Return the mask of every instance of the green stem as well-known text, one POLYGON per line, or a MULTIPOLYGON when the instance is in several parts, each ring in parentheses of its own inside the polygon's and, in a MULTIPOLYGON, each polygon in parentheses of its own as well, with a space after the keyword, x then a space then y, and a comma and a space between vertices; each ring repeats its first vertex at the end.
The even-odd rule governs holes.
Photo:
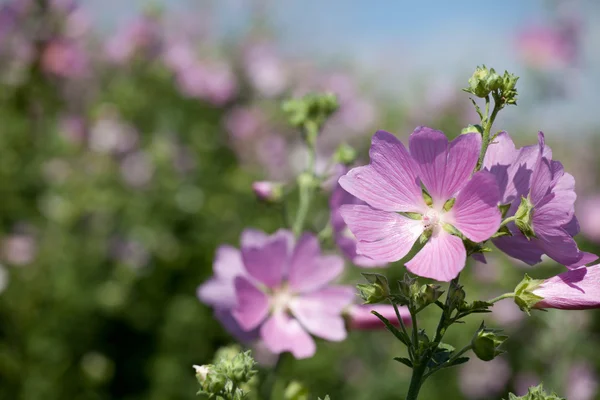
POLYGON ((424 381, 430 376, 434 373, 444 368, 452 366, 452 363, 465 353, 473 348, 471 344, 469 344, 456 353, 447 361, 443 364, 434 369, 433 369, 423 376, 423 381, 424 381))
POLYGON ((309 211, 312 198, 316 175, 315 172, 316 148, 316 135, 307 134, 308 152, 308 158, 307 167, 304 173, 299 178, 299 207, 292 229, 296 237, 299 237, 303 229, 305 221, 309 211), (311 139, 314 135, 315 139, 311 139))
POLYGON ((484 131, 482 135, 482 145, 479 158, 475 172, 479 171, 481 169, 486 152, 488 147, 490 143, 490 134, 492 126, 498 113, 502 108, 501 103, 495 100, 494 103, 494 107, 491 115, 488 119, 489 105, 490 101, 489 96, 486 99, 486 113, 484 127, 484 131))
MULTIPOLYGON (((391 304, 392 304, 394 309, 401 328, 404 334, 408 337, 409 337, 407 329, 401 316, 397 305, 391 300, 390 299, 391 304)), ((414 361, 416 358, 416 356, 413 349, 413 345, 411 343, 411 346, 407 346, 407 347, 411 361, 414 361)))
POLYGON ((501 300, 508 298, 514 298, 515 296, 515 294, 511 292, 512 293, 506 293, 501 295, 486 302, 493 304, 501 300))
POLYGON ((421 364, 417 364, 413 369, 410 386, 409 385, 409 390, 407 395, 406 400, 417 400, 422 383, 424 379, 423 379, 426 369, 427 363, 423 363, 421 364))
POLYGON ((500 227, 501 228, 509 223, 514 221, 516 220, 516 216, 512 216, 508 218, 507 218, 501 222, 500 227))

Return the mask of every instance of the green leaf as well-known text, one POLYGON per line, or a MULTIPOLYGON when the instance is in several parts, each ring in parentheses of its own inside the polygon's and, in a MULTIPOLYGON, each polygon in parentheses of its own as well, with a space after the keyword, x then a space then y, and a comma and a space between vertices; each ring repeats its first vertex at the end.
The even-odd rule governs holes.
POLYGON ((459 365, 467 362, 471 359, 468 357, 459 357, 451 362, 448 366, 449 367, 459 365))
POLYGON ((382 316, 382 315, 375 311, 371 311, 371 313, 380 319, 386 327, 388 331, 389 331, 399 340, 408 347, 412 344, 411 343, 409 337, 390 323, 388 319, 382 316))
POLYGON ((413 364, 409 359, 401 357, 395 357, 394 360, 395 360, 409 367, 409 368, 413 368, 413 364))

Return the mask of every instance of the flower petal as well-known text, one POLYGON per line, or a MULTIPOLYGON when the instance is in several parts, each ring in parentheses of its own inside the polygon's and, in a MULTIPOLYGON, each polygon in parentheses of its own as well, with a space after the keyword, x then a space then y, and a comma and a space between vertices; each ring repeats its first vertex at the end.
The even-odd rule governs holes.
POLYGON ((234 281, 238 302, 237 307, 233 310, 232 314, 242 329, 248 331, 257 327, 267 316, 269 309, 269 299, 267 295, 255 286, 245 277, 237 276, 234 281))
POLYGON ((255 329, 248 331, 243 330, 233 316, 231 310, 217 308, 214 312, 215 317, 223 326, 227 332, 240 342, 244 343, 248 343, 258 338, 258 331, 259 330, 255 329))
POLYGON ((340 178, 339 183, 347 192, 375 208, 387 211, 422 212, 426 206, 418 182, 415 163, 399 140, 389 133, 379 130, 373 137, 370 152, 371 161, 370 165, 352 169, 345 175, 340 178))
POLYGON ((290 304, 290 309, 299 322, 311 333, 327 340, 334 341, 340 341, 345 339, 347 335, 344 322, 340 312, 353 301, 354 294, 352 288, 348 287, 338 287, 336 288, 328 288, 319 292, 295 298, 290 304))
POLYGON ((497 206, 499 201, 499 190, 494 176, 490 173, 486 171, 480 171, 474 175, 465 187, 461 190, 456 199, 455 205, 446 215, 445 220, 453 225, 462 233, 471 240, 475 242, 481 242, 486 240, 496 233, 500 225, 501 219, 501 215, 497 206))
POLYGON ((551 308, 573 310, 600 308, 600 265, 579 268, 565 272, 546 280, 539 286, 532 291, 535 294, 544 298, 534 306, 536 308, 551 308))
POLYGON ((422 221, 409 219, 393 212, 379 211, 365 205, 346 205, 341 207, 342 216, 350 229, 358 241, 357 252, 377 261, 397 261, 404 257, 411 249, 417 239, 423 231, 422 221))
POLYGON ((213 263, 213 270, 216 276, 220 278, 232 280, 236 275, 245 275, 246 271, 243 264, 241 254, 238 249, 228 245, 222 245, 217 249, 215 259, 213 263))
POLYGON ((213 307, 220 308, 230 309, 236 306, 237 302, 233 280, 228 280, 215 277, 208 280, 199 286, 197 290, 197 296, 202 302, 213 307))
POLYGON ((306 233, 299 240, 294 250, 290 264, 288 280, 291 289, 295 292, 304 292, 316 289, 325 285, 337 277, 343 270, 344 266, 344 262, 342 258, 334 255, 326 256, 321 256, 320 246, 318 240, 314 235, 306 233))
POLYGON ((565 229, 561 227, 552 227, 536 231, 538 245, 548 256, 557 262, 564 265, 568 268, 576 268, 588 263, 596 260, 598 257, 592 254, 580 251, 575 241, 565 229))
POLYGON ((407 269, 417 275, 441 281, 449 281, 456 277, 460 271, 464 268, 466 260, 466 251, 461 239, 442 230, 431 237, 425 245, 406 265, 407 269))
POLYGON ((313 339, 301 326, 299 322, 282 312, 273 315, 264 323, 260 330, 261 336, 267 348, 272 352, 277 354, 288 351, 292 353, 296 359, 300 359, 312 357, 316 351, 316 345, 313 339))
POLYGON ((417 163, 420 171, 419 177, 431 195, 436 205, 442 205, 466 184, 477 162, 481 145, 481 138, 479 134, 473 133, 461 135, 449 144, 447 138, 442 132, 425 127, 419 127, 410 135, 410 152, 417 163))
POLYGON ((282 281, 284 275, 287 271, 288 257, 291 241, 294 238, 290 231, 280 230, 274 234, 266 238, 258 239, 255 237, 249 241, 250 245, 242 246, 241 252, 244 265, 249 275, 271 288, 278 286, 282 281))
POLYGON ((524 262, 531 266, 541 262, 541 256, 545 253, 538 245, 536 240, 529 240, 514 226, 514 222, 508 225, 513 236, 505 236, 493 239, 493 243, 502 251, 508 255, 524 262))

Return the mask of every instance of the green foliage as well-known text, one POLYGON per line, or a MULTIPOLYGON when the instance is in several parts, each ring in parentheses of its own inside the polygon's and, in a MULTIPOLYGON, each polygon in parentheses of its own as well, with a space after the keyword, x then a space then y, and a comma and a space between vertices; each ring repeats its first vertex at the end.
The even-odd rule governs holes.
POLYGON ((508 400, 567 400, 560 397, 555 394, 556 393, 548 394, 543 390, 543 384, 538 384, 540 385, 534 387, 530 387, 527 394, 523 396, 517 396, 511 393, 508 400))

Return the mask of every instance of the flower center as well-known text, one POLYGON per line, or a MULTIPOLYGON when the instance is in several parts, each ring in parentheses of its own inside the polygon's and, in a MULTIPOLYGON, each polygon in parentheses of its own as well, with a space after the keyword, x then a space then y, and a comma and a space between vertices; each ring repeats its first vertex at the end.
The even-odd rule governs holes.
POLYGON ((271 297, 271 308, 274 313, 281 312, 287 312, 289 308, 289 304, 294 297, 287 286, 285 285, 281 287, 274 290, 271 297))
POLYGON ((440 225, 441 221, 441 213, 433 209, 430 209, 423 215, 422 222, 425 230, 430 229, 434 229, 440 225))

